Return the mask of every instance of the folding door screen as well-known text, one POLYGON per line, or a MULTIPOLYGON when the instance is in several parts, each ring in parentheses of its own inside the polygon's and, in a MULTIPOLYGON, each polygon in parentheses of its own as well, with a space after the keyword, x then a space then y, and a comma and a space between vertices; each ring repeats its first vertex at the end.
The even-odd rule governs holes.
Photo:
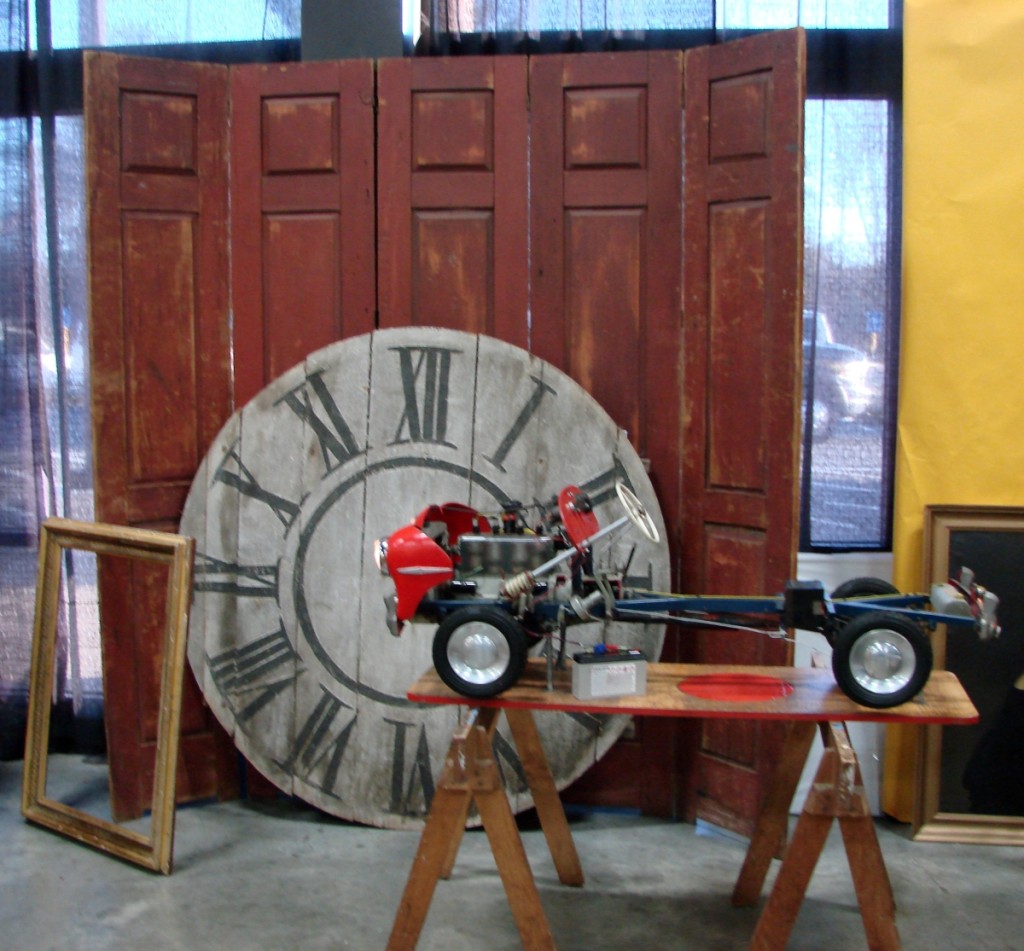
MULTIPOLYGON (((383 326, 443 326, 496 336, 530 350, 580 381, 626 431, 649 466, 669 532, 677 590, 777 591, 794 569, 801 253, 803 35, 795 30, 686 52, 353 61, 228 68, 89 53, 86 68, 97 519, 173 530, 197 466, 221 422, 273 378, 322 344, 383 326)), ((575 790, 579 797, 749 827, 777 740, 755 725, 690 727, 638 724, 636 739, 620 742, 575 790)), ((101 592, 107 681, 104 685, 116 813, 136 816, 148 801, 155 712, 158 631, 146 576, 129 567, 102 566, 101 592)), ((235 794, 238 776, 230 746, 190 683, 184 712, 179 797, 235 794)), ((686 632, 666 640, 665 659, 758 663, 785 662, 786 646, 775 641, 686 632)))

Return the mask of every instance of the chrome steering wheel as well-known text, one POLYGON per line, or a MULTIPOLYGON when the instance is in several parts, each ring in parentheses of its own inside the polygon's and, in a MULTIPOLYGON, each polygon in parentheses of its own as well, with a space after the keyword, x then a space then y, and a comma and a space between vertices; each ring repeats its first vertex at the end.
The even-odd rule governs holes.
POLYGON ((629 519, 640 531, 647 540, 653 543, 659 542, 660 535, 652 518, 638 498, 622 481, 616 481, 615 488, 619 499, 629 519))

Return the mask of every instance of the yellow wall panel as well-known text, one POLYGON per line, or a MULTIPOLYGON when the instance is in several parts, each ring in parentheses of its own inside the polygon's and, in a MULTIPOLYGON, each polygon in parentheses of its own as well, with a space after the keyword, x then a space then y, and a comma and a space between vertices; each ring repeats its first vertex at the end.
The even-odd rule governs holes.
MULTIPOLYGON (((1017 0, 906 0, 904 40, 904 269, 899 412, 895 482, 893 581, 904 590, 919 590, 922 583, 922 536, 925 505, 946 503, 1024 505, 1024 69, 1024 5, 1017 0)), ((909 819, 912 799, 912 743, 905 733, 889 736, 882 808, 899 819, 909 819)))

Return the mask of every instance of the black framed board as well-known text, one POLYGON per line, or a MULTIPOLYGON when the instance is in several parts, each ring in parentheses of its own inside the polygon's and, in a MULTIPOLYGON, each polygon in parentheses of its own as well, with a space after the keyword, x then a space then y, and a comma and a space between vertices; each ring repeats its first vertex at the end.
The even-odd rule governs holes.
POLYGON ((998 595, 1001 636, 984 641, 968 631, 939 628, 934 635, 935 666, 955 672, 980 713, 979 723, 970 727, 924 727, 919 748, 914 817, 914 838, 925 840, 1024 845, 1024 583, 1024 507, 941 505, 926 508, 924 540, 924 571, 926 585, 959 577, 962 568, 973 570, 976 582, 998 595))

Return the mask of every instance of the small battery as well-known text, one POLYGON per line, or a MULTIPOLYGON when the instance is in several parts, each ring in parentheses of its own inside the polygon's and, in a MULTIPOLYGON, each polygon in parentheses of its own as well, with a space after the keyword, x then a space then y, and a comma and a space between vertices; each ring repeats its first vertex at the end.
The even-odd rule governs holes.
POLYGON ((590 700, 642 694, 646 693, 647 657, 642 651, 630 648, 608 648, 600 644, 596 650, 573 653, 572 682, 572 692, 577 699, 590 700))

